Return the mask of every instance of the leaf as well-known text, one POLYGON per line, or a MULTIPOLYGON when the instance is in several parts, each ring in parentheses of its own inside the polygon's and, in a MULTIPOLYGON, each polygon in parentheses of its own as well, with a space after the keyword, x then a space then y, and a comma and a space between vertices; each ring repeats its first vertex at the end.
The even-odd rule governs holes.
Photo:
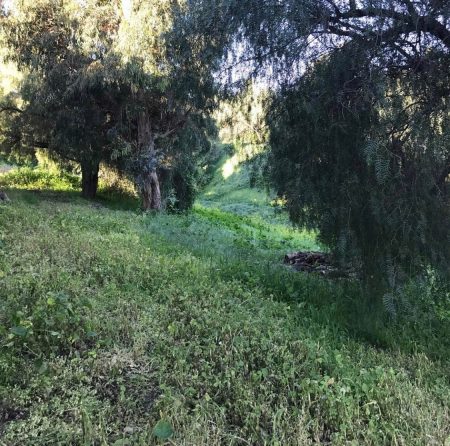
POLYGON ((173 434, 174 432, 172 427, 170 423, 166 421, 162 420, 160 420, 155 426, 153 429, 153 433, 156 437, 160 439, 165 440, 169 439, 173 434))
POLYGON ((113 446, 129 446, 130 444, 129 440, 125 439, 118 439, 120 440, 116 440, 113 444, 113 446))
POLYGON ((92 302, 90 300, 86 299, 82 301, 82 306, 88 309, 92 310, 93 306, 92 307, 92 302))
POLYGON ((10 329, 10 332, 15 335, 20 337, 24 337, 27 335, 28 331, 28 329, 24 327, 20 326, 15 326, 10 329))
POLYGON ((41 359, 40 359, 35 363, 37 370, 37 371, 39 374, 43 374, 47 372, 48 368, 48 363, 44 361, 41 359))
POLYGON ((58 292, 55 297, 58 302, 59 303, 65 305, 63 304, 67 304, 69 299, 67 295, 63 292, 58 292))

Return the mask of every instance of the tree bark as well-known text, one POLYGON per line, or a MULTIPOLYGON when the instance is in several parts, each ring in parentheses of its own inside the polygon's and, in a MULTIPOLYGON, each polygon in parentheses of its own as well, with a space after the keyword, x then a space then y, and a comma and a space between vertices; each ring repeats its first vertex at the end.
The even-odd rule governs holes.
POLYGON ((97 191, 98 185, 98 181, 99 163, 97 162, 92 163, 86 162, 81 163, 82 179, 82 196, 85 198, 91 199, 95 198, 97 191))
POLYGON ((162 204, 159 178, 156 167, 157 163, 155 144, 155 139, 151 129, 150 120, 147 113, 145 111, 140 114, 138 122, 138 139, 140 154, 142 160, 141 185, 142 204, 143 210, 161 210, 162 204))
POLYGON ((151 174, 152 194, 151 209, 160 210, 161 210, 162 206, 159 178, 155 168, 151 174))
POLYGON ((155 168, 145 174, 143 177, 143 183, 141 189, 142 198, 143 202, 143 206, 142 206, 144 210, 161 210, 162 206, 160 187, 159 178, 155 168))

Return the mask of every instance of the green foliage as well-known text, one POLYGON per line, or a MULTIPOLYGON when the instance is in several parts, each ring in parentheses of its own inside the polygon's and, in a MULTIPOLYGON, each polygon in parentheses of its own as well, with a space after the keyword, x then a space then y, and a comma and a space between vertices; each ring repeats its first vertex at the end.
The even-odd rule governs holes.
POLYGON ((89 300, 75 300, 62 292, 50 292, 40 297, 33 296, 29 299, 21 299, 13 287, 7 287, 8 298, 2 302, 3 321, 0 325, 0 332, 7 337, 4 346, 19 356, 31 353, 39 358, 51 353, 63 354, 74 349, 80 351, 86 343, 95 337, 95 333, 89 330, 87 315, 92 307, 89 300))
POLYGON ((212 123, 209 119, 202 119, 197 124, 192 123, 181 130, 175 139, 168 142, 169 147, 166 149, 169 154, 175 150, 178 154, 176 158, 160 169, 163 199, 167 202, 165 206, 169 211, 185 211, 193 206, 195 200, 200 190, 206 186, 210 181, 217 162, 217 157, 220 152, 210 141, 207 133, 213 134, 215 129, 212 123), (201 130, 201 125, 211 126, 207 132, 201 130))
POLYGON ((411 302, 411 312, 399 311, 396 323, 379 316, 375 327, 373 309, 364 307, 358 285, 345 281, 330 282, 322 278, 295 273, 280 265, 286 250, 314 245, 312 234, 298 233, 283 225, 198 206, 194 213, 178 215, 163 214, 153 215, 97 207, 68 195, 10 190, 12 205, 0 207, 0 322, 3 328, 0 351, 0 397, 2 401, 2 441, 8 443, 49 444, 161 444, 153 429, 161 422, 173 432, 169 440, 176 444, 216 445, 249 443, 256 444, 309 444, 326 441, 338 444, 444 443, 449 435, 448 286, 432 274, 426 282, 411 284, 405 297, 411 302), (30 334, 25 319, 40 327, 30 334), (433 308, 426 304, 431 293, 436 297, 433 308))
POLYGON ((438 178, 444 167, 443 160, 448 156, 447 131, 448 100, 442 98, 441 106, 430 114, 431 106, 424 95, 433 94, 406 78, 390 79, 375 67, 369 54, 353 46, 348 46, 324 59, 308 70, 294 88, 290 87, 278 96, 271 114, 271 173, 279 195, 286 199, 292 220, 319 230, 321 240, 337 254, 343 262, 351 261, 362 265, 363 275, 371 294, 376 295, 378 287, 382 290, 387 286, 395 290, 410 277, 423 271, 429 264, 448 274, 448 249, 450 218, 445 180, 437 189, 438 178))
POLYGON ((162 440, 166 440, 170 438, 173 434, 174 433, 172 427, 170 423, 166 421, 160 420, 155 426, 153 430, 153 434, 157 437, 162 440))
POLYGON ((83 196, 91 198, 96 194, 99 164, 102 160, 131 175, 143 196, 149 185, 147 176, 154 171, 170 170, 166 191, 175 190, 177 207, 184 209, 191 206, 196 189, 195 180, 199 152, 209 149, 207 135, 211 129, 204 114, 213 104, 214 85, 210 68, 211 56, 201 55, 204 44, 191 38, 186 28, 174 29, 174 17, 183 13, 179 2, 142 2, 127 9, 125 3, 120 7, 113 2, 89 1, 82 5, 71 1, 62 4, 51 0, 40 0, 36 2, 20 2, 2 18, 4 41, 9 57, 23 72, 24 78, 18 91, 5 96, 1 109, 4 119, 3 146, 9 152, 32 153, 36 147, 44 148, 64 159, 81 164, 83 196), (193 53, 202 60, 202 64, 194 63, 193 53), (185 164, 189 161, 186 174, 180 166, 185 164))
POLYGON ((25 75, 19 90, 21 109, 17 112, 13 112, 16 123, 20 126, 19 133, 12 135, 10 146, 26 149, 43 146, 67 159, 83 162, 97 162, 105 156, 108 125, 105 126, 104 112, 99 95, 88 90, 80 92, 77 88, 86 68, 100 54, 85 54, 81 45, 80 22, 69 3, 63 5, 56 2, 43 0, 38 2, 24 2, 17 4, 4 24, 5 39, 9 52, 9 57, 25 75))

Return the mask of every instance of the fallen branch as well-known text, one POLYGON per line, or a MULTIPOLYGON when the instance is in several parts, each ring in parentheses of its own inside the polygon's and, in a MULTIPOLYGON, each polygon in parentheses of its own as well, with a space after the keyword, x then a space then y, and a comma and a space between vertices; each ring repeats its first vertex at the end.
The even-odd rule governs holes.
POLYGON ((346 268, 342 268, 333 263, 331 256, 329 254, 318 252, 294 252, 285 256, 284 263, 290 265, 294 270, 309 273, 317 273, 324 276, 336 278, 341 277, 351 278, 357 276, 355 269, 351 267, 346 268))

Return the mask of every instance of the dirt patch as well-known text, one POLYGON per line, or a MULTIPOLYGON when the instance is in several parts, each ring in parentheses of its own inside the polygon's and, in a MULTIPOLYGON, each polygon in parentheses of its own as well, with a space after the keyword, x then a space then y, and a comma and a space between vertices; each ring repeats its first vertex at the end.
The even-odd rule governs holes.
POLYGON ((133 359, 129 353, 123 351, 108 355, 107 353, 97 365, 91 385, 100 399, 108 400, 119 409, 119 402, 125 398, 134 402, 134 405, 145 412, 150 412, 161 393, 153 377, 150 369, 144 360, 140 361, 133 359))
POLYGON ((314 273, 333 278, 346 278, 356 277, 356 272, 354 268, 350 267, 342 267, 336 264, 330 254, 319 252, 308 252, 300 251, 292 253, 286 255, 284 259, 284 263, 291 266, 294 270, 307 273, 314 273))

